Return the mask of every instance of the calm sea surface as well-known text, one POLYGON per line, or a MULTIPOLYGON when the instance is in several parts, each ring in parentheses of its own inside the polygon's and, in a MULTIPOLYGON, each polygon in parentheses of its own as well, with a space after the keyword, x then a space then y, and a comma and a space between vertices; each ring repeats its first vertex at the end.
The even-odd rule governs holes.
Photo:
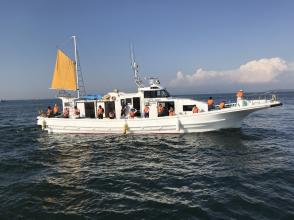
MULTIPOLYGON (((281 107, 273 108, 251 114, 244 122, 241 129, 196 134, 143 136, 119 135, 52 135, 41 131, 36 125, 36 115, 38 110, 54 104, 55 100, 29 101, 11 101, 0 103, 0 219, 173 219, 294 219, 294 93, 280 93, 279 97, 285 105, 281 107)), ((232 95, 215 95, 215 99, 233 99, 232 95)))

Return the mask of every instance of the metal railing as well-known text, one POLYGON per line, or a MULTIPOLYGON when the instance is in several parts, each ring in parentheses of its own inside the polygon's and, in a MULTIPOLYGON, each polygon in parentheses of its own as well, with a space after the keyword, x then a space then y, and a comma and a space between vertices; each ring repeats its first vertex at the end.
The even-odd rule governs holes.
MULTIPOLYGON (((244 101, 247 101, 246 105, 247 104, 255 104, 263 102, 272 102, 278 100, 278 99, 277 95, 272 92, 274 91, 267 91, 269 92, 259 93, 254 93, 246 94, 244 97, 244 101)), ((234 101, 230 100, 227 101, 229 102, 225 104, 225 108, 237 107, 237 103, 236 98, 234 101)), ((215 105, 215 110, 219 109, 219 105, 215 105)))

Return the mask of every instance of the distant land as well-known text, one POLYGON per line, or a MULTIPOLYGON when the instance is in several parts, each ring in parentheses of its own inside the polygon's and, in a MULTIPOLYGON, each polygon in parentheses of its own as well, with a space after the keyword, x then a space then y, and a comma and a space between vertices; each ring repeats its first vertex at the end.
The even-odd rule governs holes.
POLYGON ((271 90, 273 91, 280 92, 294 92, 294 89, 279 89, 275 90, 271 90))

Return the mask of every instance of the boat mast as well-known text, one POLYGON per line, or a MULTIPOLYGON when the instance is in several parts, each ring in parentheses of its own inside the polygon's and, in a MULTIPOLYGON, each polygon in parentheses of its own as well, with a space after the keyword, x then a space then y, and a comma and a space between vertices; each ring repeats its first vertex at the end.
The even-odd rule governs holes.
POLYGON ((73 40, 74 48, 75 64, 76 70, 76 78, 77 88, 78 98, 80 98, 79 82, 78 69, 78 62, 77 53, 77 49, 76 36, 72 36, 73 40))
POLYGON ((139 73, 139 67, 137 63, 135 61, 134 49, 132 44, 130 44, 130 50, 131 66, 134 72, 134 76, 135 82, 138 88, 143 88, 144 86, 141 79, 140 80, 139 73))
POLYGON ((74 45, 75 62, 76 72, 76 78, 77 88, 78 98, 80 98, 82 96, 86 95, 86 91, 83 78, 82 70, 81 68, 79 56, 77 46, 77 41, 76 36, 72 36, 74 45))

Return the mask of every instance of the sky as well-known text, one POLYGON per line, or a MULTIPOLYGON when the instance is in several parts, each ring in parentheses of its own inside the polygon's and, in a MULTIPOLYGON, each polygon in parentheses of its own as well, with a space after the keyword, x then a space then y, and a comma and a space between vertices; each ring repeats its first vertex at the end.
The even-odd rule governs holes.
POLYGON ((141 75, 145 77, 158 77, 163 85, 174 95, 185 94, 235 92, 239 88, 249 92, 264 91, 275 89, 293 89, 294 81, 294 1, 279 0, 214 0, 151 0, 147 1, 139 0, 49 0, 0 0, 0 77, 0 99, 31 99, 52 98, 56 96, 56 91, 49 90, 56 57, 57 46, 72 56, 73 52, 71 36, 77 35, 79 55, 87 93, 98 93, 103 94, 114 89, 125 91, 136 91, 130 66, 129 49, 130 42, 134 43, 136 59, 139 65, 141 75))

